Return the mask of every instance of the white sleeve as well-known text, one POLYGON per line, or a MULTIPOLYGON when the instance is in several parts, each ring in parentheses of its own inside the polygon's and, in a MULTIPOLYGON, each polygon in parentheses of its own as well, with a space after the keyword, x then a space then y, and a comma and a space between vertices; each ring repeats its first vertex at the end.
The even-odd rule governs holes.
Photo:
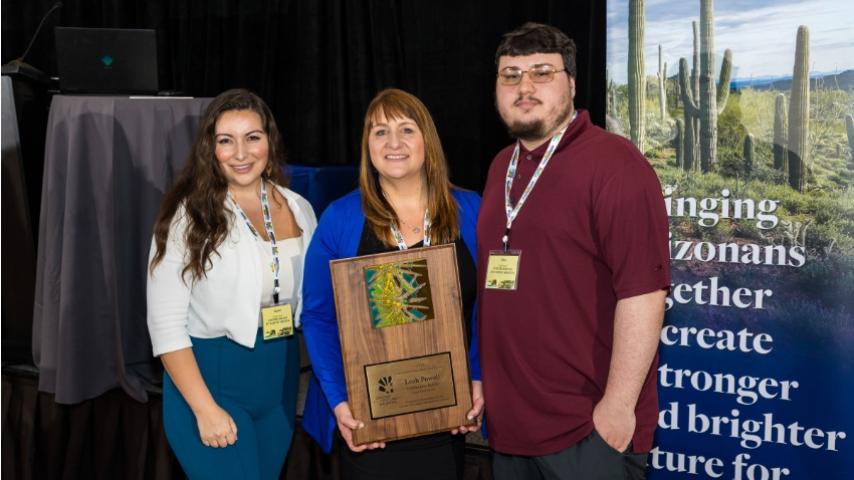
MULTIPOLYGON (((193 346, 187 328, 189 307, 191 295, 191 287, 182 279, 182 271, 185 265, 185 254, 184 233, 186 226, 183 208, 179 208, 172 223, 166 245, 166 251, 160 262, 153 270, 149 269, 147 285, 147 320, 154 356, 193 346)), ((153 239, 149 257, 149 265, 156 251, 156 245, 153 239)))
MULTIPOLYGON (((299 225, 303 232, 303 250, 301 253, 301 266, 300 270, 304 277, 305 271, 305 256, 317 225, 317 220, 311 204, 307 200, 298 195, 297 202, 300 208, 299 215, 295 215, 298 220, 302 220, 299 225)), ((302 299, 303 282, 300 280, 300 286, 295 296, 294 317, 295 328, 301 327, 302 299)))

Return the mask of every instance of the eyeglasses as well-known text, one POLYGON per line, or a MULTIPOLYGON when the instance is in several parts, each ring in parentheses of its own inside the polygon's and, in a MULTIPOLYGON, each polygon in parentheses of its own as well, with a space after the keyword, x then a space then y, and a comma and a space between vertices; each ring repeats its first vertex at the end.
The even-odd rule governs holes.
POLYGON ((523 70, 517 67, 506 67, 498 72, 498 79, 500 84, 509 86, 518 85, 526 72, 529 76, 530 80, 535 83, 547 83, 553 81, 555 73, 565 72, 566 68, 558 70, 552 64, 540 64, 532 67, 528 70, 523 70))

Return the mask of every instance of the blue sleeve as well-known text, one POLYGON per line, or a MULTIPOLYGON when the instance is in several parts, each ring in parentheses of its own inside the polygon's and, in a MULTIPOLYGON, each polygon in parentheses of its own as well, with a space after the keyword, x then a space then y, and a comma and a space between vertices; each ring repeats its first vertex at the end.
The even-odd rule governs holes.
POLYGON ((331 409, 347 398, 333 292, 329 264, 330 260, 343 257, 340 246, 343 242, 339 231, 341 223, 336 207, 333 203, 323 214, 307 251, 303 281, 303 299, 302 322, 305 342, 314 372, 331 409))
MULTIPOLYGON (((457 191, 456 198, 460 207, 460 232, 472 258, 476 267, 477 261, 477 250, 476 235, 477 219, 481 202, 481 197, 477 194, 473 192, 457 191)), ((476 299, 475 305, 473 306, 470 320, 471 324, 471 336, 469 350, 469 358, 472 380, 481 380, 481 371, 479 357, 479 347, 478 324, 477 319, 478 303, 476 299)))
POLYGON ((471 339, 469 353, 469 357, 471 368, 471 379, 477 381, 481 380, 481 371, 479 357, 479 341, 477 315, 478 305, 476 300, 472 311, 471 320, 471 339))

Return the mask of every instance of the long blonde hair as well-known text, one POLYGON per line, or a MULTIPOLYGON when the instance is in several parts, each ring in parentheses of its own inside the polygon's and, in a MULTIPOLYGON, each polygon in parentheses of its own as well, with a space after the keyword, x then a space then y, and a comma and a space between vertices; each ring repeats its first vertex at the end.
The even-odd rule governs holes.
POLYGON ((374 121, 381 116, 391 119, 409 118, 415 121, 423 136, 425 148, 425 160, 424 165, 428 196, 428 207, 430 214, 431 225, 430 232, 433 245, 454 242, 459 236, 459 224, 457 204, 451 193, 452 186, 448 178, 448 169, 445 155, 434 123, 425 105, 416 97, 402 90, 390 88, 379 92, 369 105, 365 115, 361 146, 361 154, 359 183, 362 196, 362 210, 375 236, 390 246, 395 245, 390 236, 390 224, 399 224, 399 219, 383 193, 379 181, 379 174, 372 164, 368 145, 370 132, 374 125, 374 121))

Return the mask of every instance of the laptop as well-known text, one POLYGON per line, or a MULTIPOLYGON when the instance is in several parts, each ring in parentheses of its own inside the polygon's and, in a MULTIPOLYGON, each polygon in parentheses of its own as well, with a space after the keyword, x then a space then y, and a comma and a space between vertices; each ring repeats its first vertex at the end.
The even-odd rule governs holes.
POLYGON ((72 93, 158 93, 158 72, 156 30, 150 29, 78 28, 74 27, 55 27, 56 49, 60 91, 72 93))

